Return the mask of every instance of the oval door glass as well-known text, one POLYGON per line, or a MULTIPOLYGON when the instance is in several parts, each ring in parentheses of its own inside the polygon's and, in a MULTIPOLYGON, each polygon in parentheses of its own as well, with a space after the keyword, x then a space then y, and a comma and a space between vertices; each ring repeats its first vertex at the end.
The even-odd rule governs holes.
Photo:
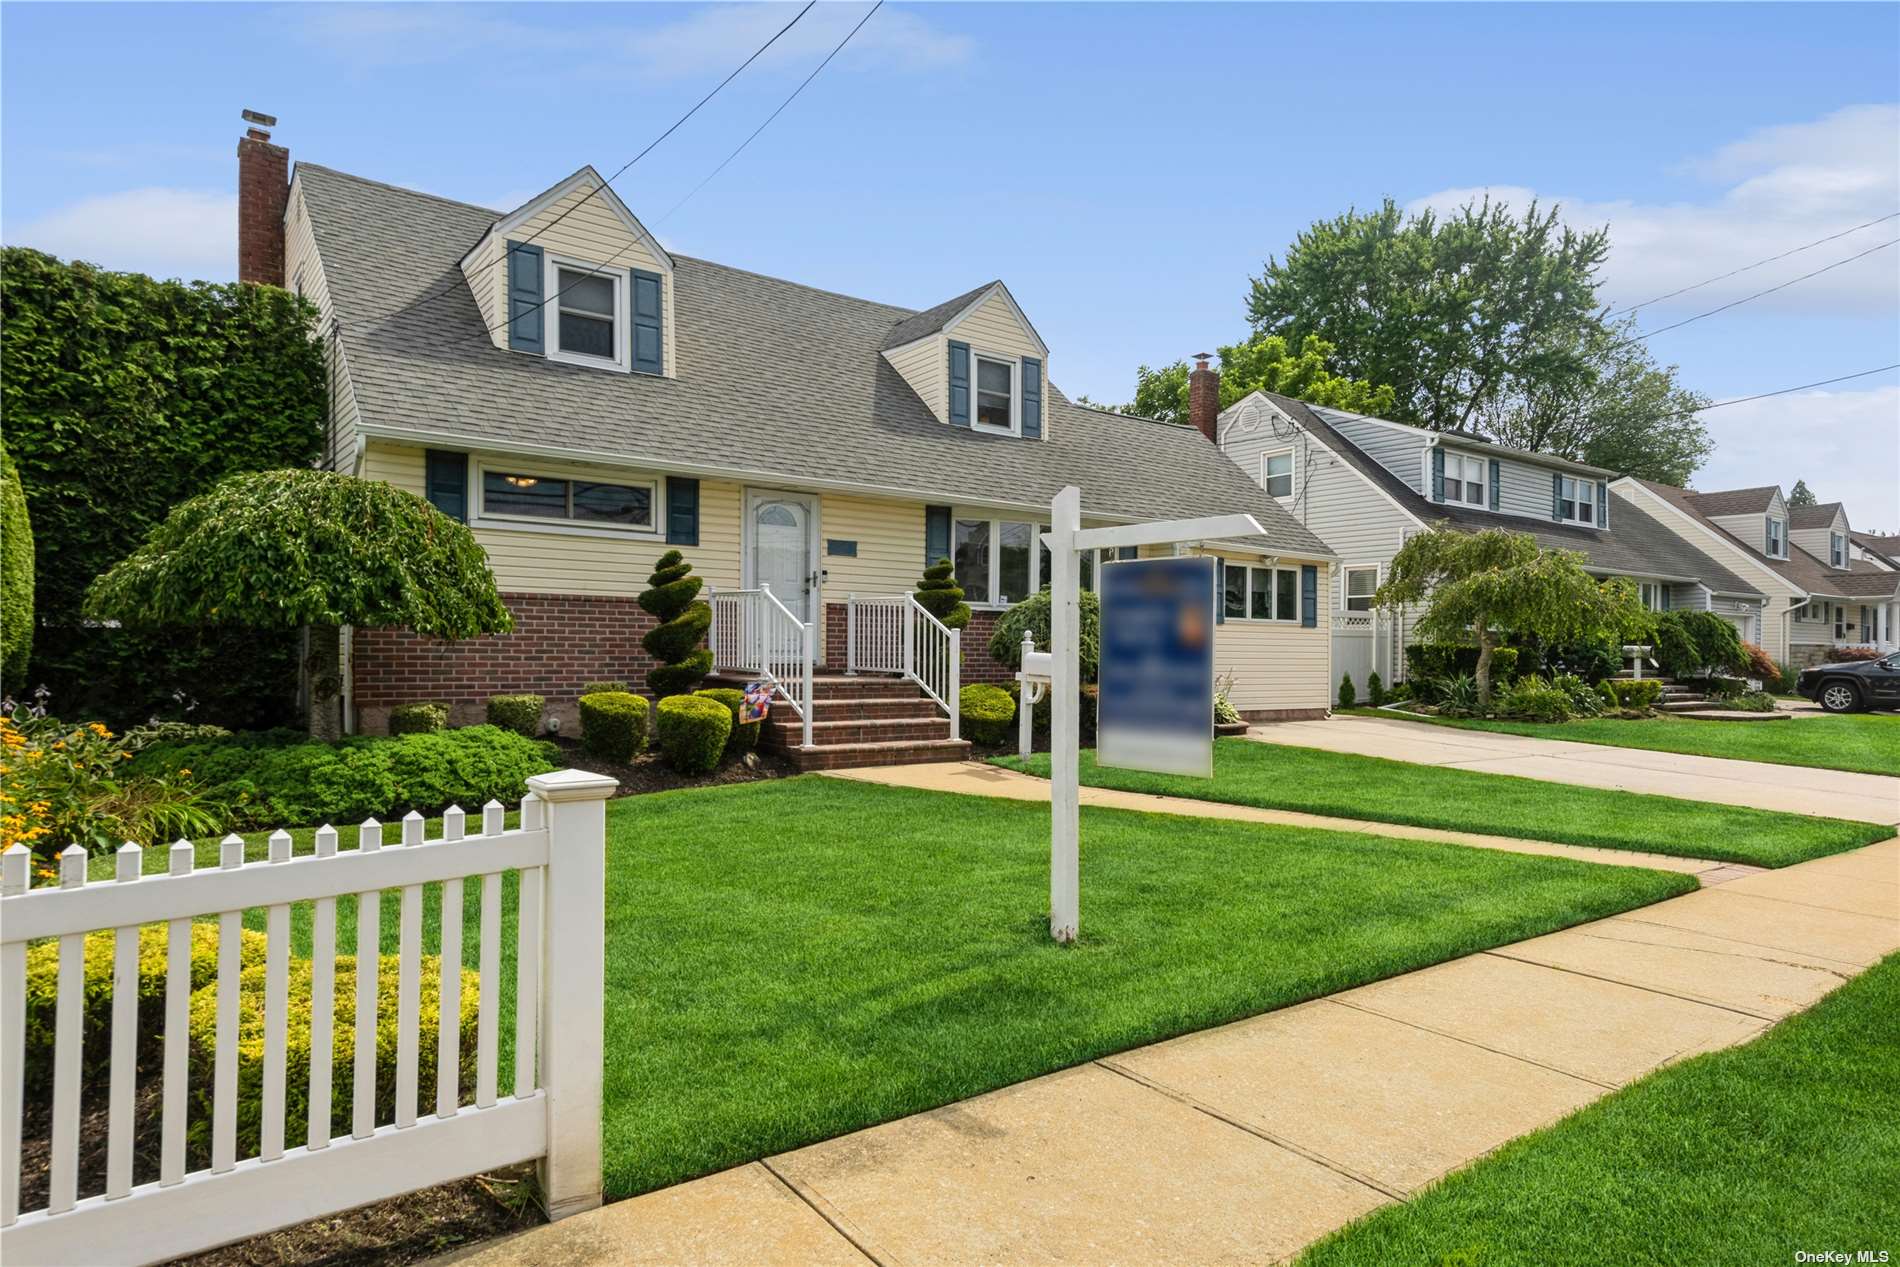
POLYGON ((754 558, 757 583, 769 586, 773 594, 802 622, 810 622, 808 578, 810 551, 807 508, 796 502, 772 500, 758 503, 754 513, 754 558))

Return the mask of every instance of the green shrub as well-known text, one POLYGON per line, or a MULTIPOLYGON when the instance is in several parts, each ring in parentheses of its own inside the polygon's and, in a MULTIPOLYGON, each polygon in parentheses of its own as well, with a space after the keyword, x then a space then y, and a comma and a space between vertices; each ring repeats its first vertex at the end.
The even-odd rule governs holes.
MULTIPOLYGON (((238 1015, 238 1060, 237 1151, 240 1158, 257 1154, 262 1114, 261 1092, 265 1033, 265 967, 260 961, 241 973, 238 1015)), ((307 1130, 310 1088, 311 961, 293 956, 289 965, 285 1116, 287 1140, 299 1140, 307 1130)), ((357 959, 339 955, 334 968, 331 1133, 347 1129, 353 1106, 357 959)), ((197 990, 190 1001, 191 1131, 193 1138, 204 1139, 210 1124, 216 1044, 218 989, 213 985, 197 990)), ((380 957, 376 1034, 376 1120, 380 1125, 394 1121, 400 957, 392 954, 380 957)), ((418 1080, 419 1116, 434 1112, 440 1002, 440 957, 423 954, 419 967, 418 1080)), ((465 969, 461 975, 459 1070, 463 1103, 474 1092, 480 976, 465 969)))
POLYGON ((1367 685, 1368 702, 1371 707, 1379 707, 1387 702, 1387 692, 1384 684, 1378 672, 1374 670, 1369 673, 1367 685))
POLYGON ((1496 710, 1499 715, 1510 718, 1548 723, 1568 721, 1572 714, 1571 698, 1565 690, 1533 674, 1518 679, 1503 690, 1496 700, 1496 710))
POLYGON ((1723 676, 1711 676, 1704 684, 1705 693, 1711 698, 1721 700, 1730 700, 1738 698, 1747 691, 1746 683, 1743 679, 1723 676))
MULTIPOLYGON (((25 998, 25 1042, 23 1066, 28 1094, 51 1089, 57 1003, 58 941, 49 939, 28 948, 25 998)), ((111 929, 87 934, 83 942, 82 1039, 82 1085, 109 1075, 116 936, 111 929)), ((142 1045, 162 1036, 168 966, 169 924, 161 923, 140 928, 138 968, 138 1031, 142 1045)), ((216 980, 219 938, 218 925, 202 921, 192 925, 188 989, 195 991, 216 980)), ((244 929, 240 937, 240 965, 246 967, 264 962, 267 940, 263 933, 244 929)))
MULTIPOLYGON (((1480 650, 1475 646, 1440 643, 1417 643, 1406 647, 1404 652, 1409 676, 1453 679, 1461 675, 1475 675, 1480 650)), ((1492 654, 1491 675, 1494 687, 1510 681, 1517 673, 1519 653, 1515 647, 1495 647, 1492 654)))
POLYGON ((1766 689, 1773 689, 1780 679, 1779 669, 1771 657, 1761 647, 1744 641, 1741 645, 1746 664, 1745 673, 1761 681, 1766 689))
POLYGON ((687 774, 708 773, 718 765, 733 724, 733 713, 720 701, 697 695, 677 695, 660 700, 657 707, 657 736, 662 752, 676 771, 687 774))
POLYGON ((1769 688, 1783 694, 1792 694, 1795 690, 1799 674, 1799 670, 1789 663, 1784 661, 1777 664, 1777 685, 1769 688))
POLYGON ((487 699, 485 716, 488 723, 508 731, 531 738, 539 733, 544 697, 534 694, 504 694, 491 696, 487 699))
POLYGON ((1616 706, 1623 709, 1644 710, 1651 708, 1661 696, 1662 683, 1655 679, 1630 680, 1626 679, 1607 679, 1601 684, 1610 694, 1616 706))
POLYGON ((24 692, 34 632, 33 610, 35 567, 33 537, 26 498, 17 473, 4 447, 0 442, 0 693, 24 692))
POLYGON ((1775 712, 1776 702, 1772 695, 1764 691, 1748 691, 1730 701, 1728 706, 1739 711, 1766 713, 1775 712))
POLYGON ((1677 677, 1699 676, 1705 673, 1732 673, 1744 671, 1750 662, 1734 624, 1711 612, 1678 610, 1664 613, 1657 618, 1656 659, 1664 672, 1677 677))
POLYGON ((136 753, 157 743, 177 743, 230 737, 233 732, 221 726, 174 721, 149 722, 132 728, 120 735, 120 744, 123 749, 136 753))
POLYGON ((446 703, 432 702, 414 702, 391 707, 388 720, 388 733, 393 736, 437 732, 447 728, 451 708, 446 703))
POLYGON ((649 706, 646 698, 627 692, 599 692, 581 696, 578 702, 582 743, 586 751, 607 760, 628 763, 647 749, 649 737, 649 706))
POLYGON ((712 650, 701 645, 712 621, 712 607, 696 598, 703 584, 678 550, 668 550, 657 560, 646 589, 638 598, 639 605, 661 622, 643 636, 642 645, 658 664, 647 674, 647 683, 656 700, 691 692, 712 669, 712 650))
POLYGON ((763 723, 760 719, 744 723, 741 719, 744 703, 744 691, 737 688, 706 688, 693 693, 698 696, 715 700, 729 708, 732 718, 732 728, 727 743, 727 752, 739 752, 756 748, 763 723))
POLYGON ((971 610, 964 601, 965 595, 955 580, 953 566, 949 559, 943 558, 925 569, 915 591, 916 602, 948 628, 955 630, 965 628, 971 619, 971 610))
POLYGON ((1344 673, 1341 678, 1337 691, 1336 707, 1341 710, 1348 709, 1356 706, 1356 689, 1349 673, 1344 673))
POLYGON ((1439 703, 1442 712, 1452 717, 1466 717, 1475 715, 1479 707, 1479 696, 1475 678, 1467 674, 1461 674, 1453 678, 1444 681, 1439 703))
POLYGON ((1594 683, 1617 673, 1623 665, 1621 638, 1607 635, 1592 641, 1545 645, 1531 639, 1513 642, 1512 650, 1516 651, 1515 673, 1572 674, 1594 683))
POLYGON ((1551 686, 1563 692, 1569 698, 1572 714, 1579 716, 1594 716, 1602 712, 1603 698, 1591 684, 1582 677, 1575 674, 1559 674, 1551 677, 1551 686))
POLYGON ((128 763, 135 774, 167 774, 189 769, 227 809, 227 826, 236 829, 356 822, 372 815, 385 820, 413 809, 432 816, 454 803, 469 810, 491 800, 518 801, 528 776, 551 771, 553 746, 485 725, 391 737, 352 736, 332 745, 310 740, 300 732, 285 730, 243 733, 222 739, 152 745, 128 763))
MULTIPOLYGON (((1021 645, 1025 631, 1030 634, 1037 648, 1048 649, 1051 641, 1051 592, 1045 589, 1015 604, 997 621, 988 644, 990 658, 1013 672, 1021 669, 1021 645)), ((1080 591, 1078 608, 1079 620, 1078 657, 1080 681, 1091 682, 1097 679, 1100 647, 1100 600, 1093 591, 1080 591)))
POLYGON ((959 699, 961 723, 965 736, 977 745, 994 746, 1007 742, 1016 713, 1016 700, 1000 687, 979 683, 961 687, 959 699))
POLYGON ((613 693, 618 694, 633 693, 632 688, 626 681, 600 681, 584 684, 579 691, 579 695, 613 693))
POLYGON ((1213 703, 1213 718, 1216 725, 1236 725, 1241 724, 1245 721, 1231 700, 1231 692, 1234 685, 1234 676, 1230 673, 1223 673, 1215 677, 1215 693, 1213 703))

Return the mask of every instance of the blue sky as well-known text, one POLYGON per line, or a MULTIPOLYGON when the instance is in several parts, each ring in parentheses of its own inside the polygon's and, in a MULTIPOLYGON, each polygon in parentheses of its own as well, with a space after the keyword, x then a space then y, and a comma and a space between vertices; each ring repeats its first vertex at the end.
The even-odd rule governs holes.
MULTIPOLYGON (((1447 205, 1476 190, 1561 200, 1574 221, 1611 224, 1606 298, 1629 304, 1900 209, 1900 5, 885 5, 849 47, 743 156, 675 214, 666 214, 810 69, 869 5, 825 4, 617 185, 627 202, 673 249, 848 293, 921 308, 1001 275, 1051 346, 1051 377, 1069 393, 1125 401, 1138 363, 1162 363, 1239 336, 1247 278, 1309 222, 1389 195, 1407 205, 1447 205)), ((292 156, 486 205, 509 206, 589 161, 608 173, 641 148, 796 10, 777 5, 8 5, 0 6, 0 230, 7 240, 155 273, 228 278, 233 270, 234 145, 245 105, 276 114, 292 156)), ((1900 361, 1900 247, 1653 341, 1692 386, 1722 400, 1900 361)), ((1823 498, 1845 497, 1857 526, 1900 528, 1900 373, 1708 414, 1720 451, 1696 482, 1703 488, 1806 479, 1823 498)), ((1663 325, 1900 235, 1897 220, 1643 311, 1645 327, 1663 325)))

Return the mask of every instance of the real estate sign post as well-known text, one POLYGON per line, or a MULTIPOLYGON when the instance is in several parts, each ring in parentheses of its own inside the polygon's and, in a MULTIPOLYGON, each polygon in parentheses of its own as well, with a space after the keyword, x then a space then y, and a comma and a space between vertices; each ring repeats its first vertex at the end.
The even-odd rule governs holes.
MULTIPOLYGON (((1050 934, 1057 942, 1072 943, 1079 933, 1079 631, 1080 552, 1262 535, 1263 529, 1252 516, 1243 514, 1082 530, 1080 490, 1072 485, 1062 489, 1051 502, 1051 530, 1042 537, 1051 557, 1051 638, 1049 672, 1051 696, 1051 867, 1050 934)), ((1211 675, 1202 705, 1211 729, 1212 699, 1211 675)), ((1207 620, 1212 620, 1211 581, 1208 605, 1202 609, 1207 620)), ((1211 629, 1206 654, 1211 657, 1211 629)))

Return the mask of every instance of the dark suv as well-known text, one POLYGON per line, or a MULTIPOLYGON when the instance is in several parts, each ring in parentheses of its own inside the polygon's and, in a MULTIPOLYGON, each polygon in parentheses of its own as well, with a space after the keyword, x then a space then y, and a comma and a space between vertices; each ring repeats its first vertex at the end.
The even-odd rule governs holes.
POLYGON ((1798 676, 1795 689, 1798 694, 1817 703, 1826 711, 1837 713, 1852 712, 1867 708, 1900 709, 1900 652, 1877 660, 1826 664, 1804 670, 1798 676))

